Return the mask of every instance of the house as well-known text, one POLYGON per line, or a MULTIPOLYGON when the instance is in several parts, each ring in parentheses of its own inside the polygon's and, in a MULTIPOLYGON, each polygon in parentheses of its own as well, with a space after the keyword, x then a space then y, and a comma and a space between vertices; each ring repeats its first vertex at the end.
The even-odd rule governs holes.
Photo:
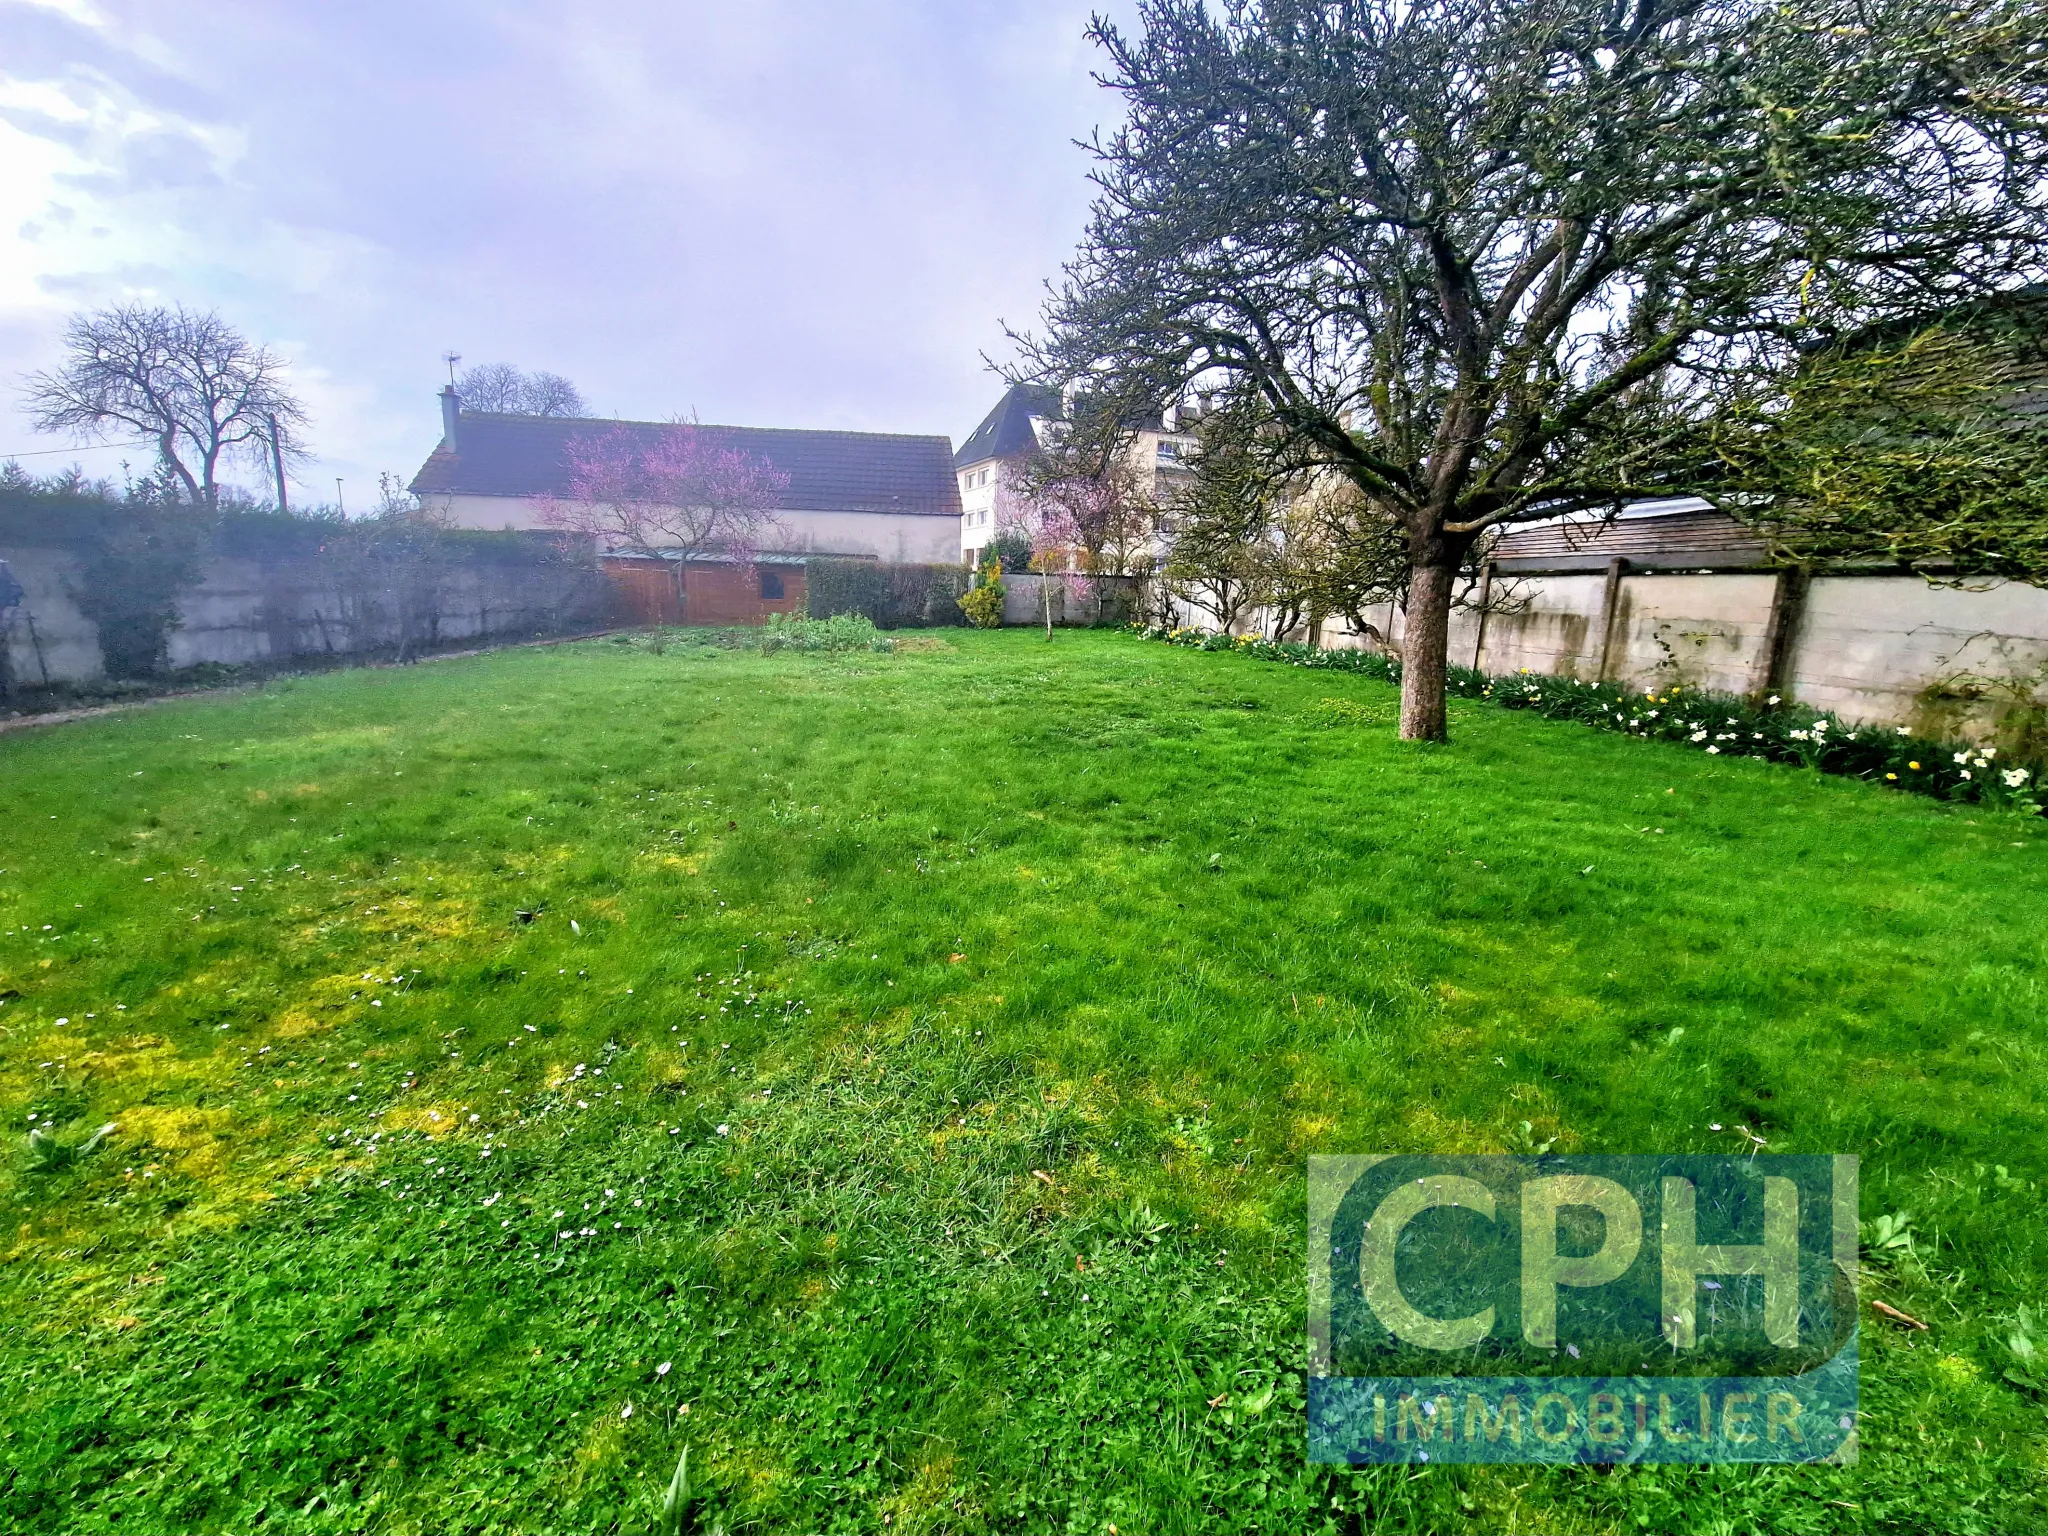
MULTIPOLYGON (((1067 405, 1058 391, 1020 384, 1012 386, 952 457, 961 503, 959 556, 966 565, 978 564, 983 549, 1006 522, 1022 514, 1022 507, 1011 507, 1006 482, 1034 452, 1052 446, 1068 417, 1067 405)), ((1176 412, 1145 415, 1129 423, 1129 453, 1142 474, 1150 474, 1154 496, 1162 500, 1172 480, 1195 450, 1196 440, 1180 427, 1176 412)))
MULTIPOLYGON (((409 487, 429 511, 464 529, 543 531, 545 505, 570 493, 569 444, 575 437, 623 431, 641 439, 682 432, 710 434, 718 444, 762 460, 788 481, 757 556, 743 567, 716 560, 691 561, 684 575, 692 623, 758 622, 774 611, 804 611, 804 561, 815 556, 867 559, 885 563, 955 563, 961 505, 947 436, 689 425, 469 412, 449 387, 441 392, 443 436, 409 487)), ((601 563, 620 585, 630 608, 654 623, 680 619, 668 563, 625 552, 600 550, 601 563)))

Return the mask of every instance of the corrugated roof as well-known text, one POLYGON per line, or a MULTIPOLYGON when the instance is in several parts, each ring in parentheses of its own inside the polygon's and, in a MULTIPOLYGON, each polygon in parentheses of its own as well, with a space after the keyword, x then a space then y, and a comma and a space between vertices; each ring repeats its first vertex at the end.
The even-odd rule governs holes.
POLYGON ((623 430, 640 439, 682 432, 704 433, 720 445, 761 458, 789 480, 780 504, 784 510, 872 512, 958 517, 961 511, 948 437, 653 423, 464 412, 459 418, 455 451, 443 443, 428 458, 410 486, 415 493, 511 496, 566 495, 569 488, 565 448, 571 437, 623 430))
POLYGON ((1765 541, 1724 512, 1701 506, 1651 515, 1624 515, 1612 521, 1571 520, 1513 529, 1502 536, 1491 549, 1492 558, 1503 561, 1624 557, 1636 562, 1655 564, 1667 558, 1710 554, 1722 557, 1764 561, 1768 550, 1765 541))

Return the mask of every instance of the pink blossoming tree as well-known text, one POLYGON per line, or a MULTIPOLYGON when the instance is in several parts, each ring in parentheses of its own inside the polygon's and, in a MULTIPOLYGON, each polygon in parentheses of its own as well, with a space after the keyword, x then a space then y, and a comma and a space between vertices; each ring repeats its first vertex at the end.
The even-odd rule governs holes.
POLYGON ((570 437, 564 450, 569 472, 565 493, 549 497, 540 510, 546 526, 592 539, 601 550, 663 560, 673 574, 679 612, 687 623, 686 569, 690 560, 719 559, 745 564, 757 557, 763 535, 777 527, 772 512, 789 479, 766 461, 721 443, 715 430, 682 423, 653 431, 618 428, 570 437))

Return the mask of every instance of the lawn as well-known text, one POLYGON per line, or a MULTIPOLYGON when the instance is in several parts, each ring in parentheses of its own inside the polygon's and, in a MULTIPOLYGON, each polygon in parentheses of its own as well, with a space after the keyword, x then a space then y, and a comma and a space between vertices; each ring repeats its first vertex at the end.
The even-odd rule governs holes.
POLYGON ((775 1532, 2016 1532, 2039 1528, 2048 1450, 2043 1396, 2005 1377, 2018 1313, 2048 1292, 2043 1213, 2048 858, 2039 824, 1456 702, 1450 748, 1398 744, 1387 686, 1096 633, 958 635, 890 655, 790 655, 605 641, 289 681, 0 739, 0 1109, 17 1128, 0 1174, 8 1221, 0 1283, 0 1524, 14 1531, 646 1532, 684 1447, 697 1485, 685 1529, 775 1532), (1865 1217, 1913 1217, 1866 1290, 1932 1325, 1913 1334, 1865 1318, 1861 1462, 1852 1467, 1323 1469, 1303 1463, 1304 1157, 1320 1151, 1736 1151, 1738 1123, 1780 1151, 1860 1153, 1865 1217), (112 1122, 95 1152, 31 1153, 31 1122, 69 1149, 112 1122))

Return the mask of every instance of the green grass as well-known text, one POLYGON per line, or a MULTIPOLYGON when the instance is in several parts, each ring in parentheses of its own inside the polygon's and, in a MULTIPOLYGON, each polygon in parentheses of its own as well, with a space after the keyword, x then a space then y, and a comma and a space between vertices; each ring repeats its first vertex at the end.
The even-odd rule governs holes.
POLYGON ((994 633, 885 654, 798 655, 595 643, 303 680, 0 740, 0 1112, 12 1117, 0 1299, 0 1525, 20 1531, 649 1531, 686 1446, 696 1531, 2015 1532, 2037 1528, 2044 1487, 2044 1399, 2005 1377, 2016 1313, 2048 1290, 2042 1207, 2048 876, 2038 824, 1455 703, 1449 749, 1398 744, 1384 685, 1102 635, 994 633), (1303 1158, 1313 1151, 1734 1151, 1739 1122, 1782 1151, 1861 1153, 1865 1215, 1912 1214, 1870 1290, 1932 1325, 1910 1337, 1865 1319, 1863 1459, 1852 1468, 1346 1470, 1302 1462, 1303 1158), (68 1160, 28 1149, 29 1119, 69 1147, 115 1122, 100 1149, 68 1160))

